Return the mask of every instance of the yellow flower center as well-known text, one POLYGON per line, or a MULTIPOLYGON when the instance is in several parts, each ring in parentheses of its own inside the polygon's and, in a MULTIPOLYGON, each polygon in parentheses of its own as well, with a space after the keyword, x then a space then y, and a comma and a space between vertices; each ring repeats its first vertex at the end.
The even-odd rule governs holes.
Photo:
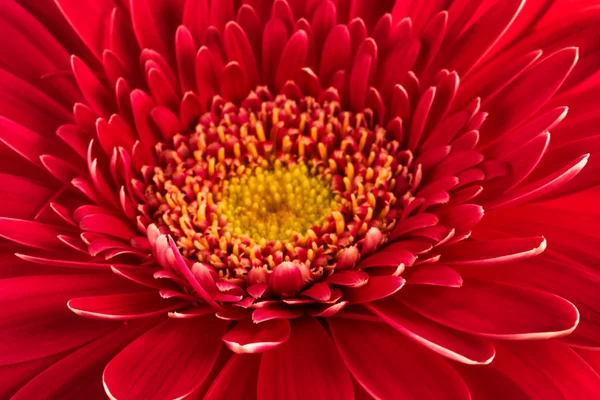
POLYGON ((320 177, 311 175, 307 166, 303 163, 282 166, 280 162, 275 164, 272 169, 266 170, 258 166, 249 174, 239 177, 233 177, 224 183, 222 201, 219 205, 218 213, 224 216, 233 229, 233 234, 246 236, 258 243, 264 239, 284 242, 292 239, 297 234, 303 234, 311 227, 322 224, 327 216, 337 208, 337 202, 330 188, 330 184, 320 177))

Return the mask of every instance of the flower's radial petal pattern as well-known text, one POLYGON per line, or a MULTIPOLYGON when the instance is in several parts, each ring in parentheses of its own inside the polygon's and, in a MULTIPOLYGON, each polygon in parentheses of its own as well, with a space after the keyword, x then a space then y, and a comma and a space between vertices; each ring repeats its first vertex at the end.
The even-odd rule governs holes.
POLYGON ((17 0, 0 2, 0 322, 0 398, 61 397, 257 399, 351 398, 592 398, 599 391, 598 358, 586 349, 600 349, 598 195, 600 152, 599 110, 600 8, 593 0, 430 0, 17 0))
POLYGON ((486 398, 537 398, 541 399, 558 398, 586 398, 600 390, 600 376, 574 351, 566 345, 553 341, 538 341, 527 343, 512 342, 497 344, 497 357, 489 369, 459 367, 461 374, 472 389, 474 395, 482 395, 486 398))
POLYGON ((50 398, 96 398, 102 391, 102 381, 98 378, 101 374, 105 364, 111 360, 119 351, 144 332, 156 324, 155 320, 149 319, 144 321, 127 324, 108 334, 76 350, 44 371, 29 382, 16 393, 13 399, 28 399, 37 397, 41 393, 50 398))
POLYGON ((317 398, 340 399, 348 399, 353 397, 353 391, 351 378, 333 342, 316 319, 307 317, 292 322, 292 332, 287 342, 262 356, 258 382, 258 398, 261 400, 291 398, 304 399, 317 398))
POLYGON ((372 303, 367 306, 373 312, 395 329, 431 350, 456 361, 467 364, 490 364, 495 354, 494 347, 486 340, 441 326, 411 310, 395 299, 389 298, 372 303))
POLYGON ((460 377, 446 361, 427 350, 418 346, 385 324, 337 318, 333 317, 328 321, 336 344, 346 364, 356 379, 373 397, 384 399, 397 397, 400 392, 408 398, 442 398, 469 399, 468 389, 460 377))
POLYGON ((167 398, 180 398, 188 395, 203 383, 214 365, 221 349, 221 338, 228 323, 210 316, 205 316, 186 320, 169 320, 148 331, 130 344, 109 362, 103 374, 104 387, 111 398, 123 399, 132 398, 162 399, 167 398), (155 379, 158 375, 162 379, 155 379))
POLYGON ((540 339, 565 336, 573 332, 579 321, 579 313, 574 305, 561 297, 534 289, 526 289, 474 280, 465 280, 462 288, 416 287, 406 287, 397 298, 412 309, 429 318, 446 326, 466 332, 493 338, 511 340, 540 339))
POLYGON ((223 399, 238 400, 257 400, 257 393, 258 371, 260 367, 261 357, 257 355, 241 354, 235 354, 230 359, 214 381, 204 399, 207 400, 219 400, 223 399))

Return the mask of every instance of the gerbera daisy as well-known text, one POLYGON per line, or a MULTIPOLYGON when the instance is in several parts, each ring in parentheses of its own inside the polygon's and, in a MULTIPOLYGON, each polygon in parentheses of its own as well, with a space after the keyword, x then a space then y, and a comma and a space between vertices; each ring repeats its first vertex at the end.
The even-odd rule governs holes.
POLYGON ((343 399, 592 398, 600 393, 600 308, 598 258, 600 115, 600 10, 595 1, 511 0, 2 0, 0 10, 0 398, 225 399, 343 399))

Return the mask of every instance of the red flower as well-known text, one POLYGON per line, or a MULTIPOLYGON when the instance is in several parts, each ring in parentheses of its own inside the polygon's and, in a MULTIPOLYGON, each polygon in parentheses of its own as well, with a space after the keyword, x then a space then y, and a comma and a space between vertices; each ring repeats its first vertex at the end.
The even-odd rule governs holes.
POLYGON ((599 182, 600 9, 581 1, 212 0, 15 0, 0 3, 0 397, 20 399, 109 397, 119 399, 206 399, 591 398, 600 392, 600 309, 598 259, 599 182))

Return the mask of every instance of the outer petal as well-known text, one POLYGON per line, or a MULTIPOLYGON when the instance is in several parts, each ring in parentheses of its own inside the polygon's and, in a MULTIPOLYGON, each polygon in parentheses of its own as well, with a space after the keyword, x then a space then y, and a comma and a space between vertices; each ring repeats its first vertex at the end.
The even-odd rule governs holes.
POLYGON ((264 354, 260 367, 258 383, 258 396, 259 400, 276 399, 338 399, 343 400, 353 398, 353 388, 350 376, 332 341, 316 319, 307 317, 292 322, 292 334, 287 342, 275 349, 264 354))
POLYGON ((217 359, 221 348, 221 337, 228 323, 211 316, 197 318, 178 320, 171 319, 150 330, 124 349, 107 365, 103 375, 104 386, 107 393, 112 399, 150 399, 181 398, 188 395, 201 385, 208 375, 217 359))
POLYGON ((456 361, 468 364, 490 364, 495 354, 494 348, 487 340, 459 332, 442 326, 412 311, 392 297, 368 304, 368 308, 395 329, 431 350, 456 361))
POLYGON ((600 376, 573 351, 566 345, 553 341, 535 341, 537 342, 520 343, 516 342, 504 343, 497 346, 498 354, 492 365, 482 368, 478 367, 458 366, 458 369, 468 383, 475 398, 496 399, 555 399, 559 398, 570 399, 578 399, 595 398, 600 391, 600 376))
POLYGON ((49 356, 85 344, 117 327, 114 323, 87 320, 72 314, 65 305, 71 297, 124 291, 132 286, 129 282, 112 274, 89 274, 87 275, 54 275, 23 277, 0 280, 0 364, 11 364, 49 356))
POLYGON ((41 392, 48 398, 64 399, 69 398, 84 398, 89 399, 97 397, 98 393, 102 393, 101 376, 105 364, 125 346, 152 326, 156 321, 144 321, 125 325, 115 331, 96 340, 72 353, 41 373, 20 389, 12 399, 25 399, 39 398, 41 392))
POLYGON ((164 299, 157 293, 152 291, 150 292, 130 293, 104 296, 86 297, 72 299, 66 304, 70 309, 77 314, 84 317, 115 320, 128 320, 148 317, 158 315, 164 315, 168 312, 182 307, 186 304, 184 301, 174 298, 164 299))
POLYGON ((385 324, 354 320, 331 318, 329 324, 336 344, 347 366, 360 384, 374 397, 380 399, 415 398, 413 399, 432 398, 470 399, 468 389, 458 374, 443 360, 428 350, 421 348, 385 324))
POLYGON ((258 372, 260 365, 261 357, 257 355, 247 355, 235 354, 227 363, 216 378, 204 399, 205 400, 220 400, 224 399, 231 400, 254 400, 258 397, 256 392, 258 377, 258 372))
POLYGON ((579 313, 574 305, 561 297, 545 292, 474 280, 465 280, 461 289, 420 286, 415 288, 408 286, 398 295, 398 299, 414 310, 439 323, 466 332, 493 338, 512 340, 540 339, 564 336, 572 332, 579 322, 579 313))

